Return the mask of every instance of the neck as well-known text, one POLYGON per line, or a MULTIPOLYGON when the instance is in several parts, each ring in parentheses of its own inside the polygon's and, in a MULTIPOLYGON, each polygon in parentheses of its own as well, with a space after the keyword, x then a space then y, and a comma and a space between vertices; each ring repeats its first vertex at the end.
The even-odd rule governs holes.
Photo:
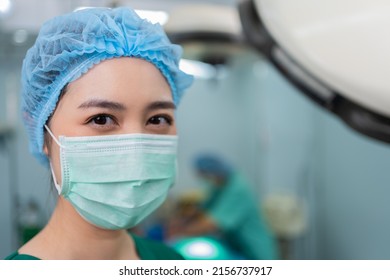
POLYGON ((108 230, 99 228, 89 223, 80 216, 69 202, 60 196, 58 202, 50 220, 46 227, 40 234, 40 239, 44 244, 43 249, 44 247, 47 254, 41 258, 52 259, 139 259, 138 258, 133 240, 125 230, 108 230))

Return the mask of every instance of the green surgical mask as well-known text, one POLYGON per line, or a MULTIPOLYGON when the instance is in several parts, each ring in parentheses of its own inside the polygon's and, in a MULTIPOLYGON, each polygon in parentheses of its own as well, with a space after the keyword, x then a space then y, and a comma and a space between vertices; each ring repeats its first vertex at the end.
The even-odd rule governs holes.
POLYGON ((69 201, 83 218, 89 222, 101 228, 114 230, 134 227, 163 203, 176 177, 176 164, 177 136, 138 134, 115 135, 84 137, 68 137, 60 136, 58 141, 46 125, 47 130, 60 147, 60 156, 62 180, 61 185, 58 185, 52 168, 53 177, 59 194, 69 201))

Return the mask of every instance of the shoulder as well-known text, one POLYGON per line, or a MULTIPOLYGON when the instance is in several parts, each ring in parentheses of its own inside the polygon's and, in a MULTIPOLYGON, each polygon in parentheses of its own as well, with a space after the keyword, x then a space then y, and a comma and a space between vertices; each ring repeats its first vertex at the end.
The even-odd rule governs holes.
POLYGON ((40 259, 33 256, 24 254, 19 254, 17 251, 13 253, 6 257, 5 260, 38 260, 40 259))
POLYGON ((242 195, 251 197, 253 196, 251 188, 249 184, 245 178, 241 175, 237 173, 236 173, 231 176, 231 177, 226 187, 227 191, 231 194, 238 195, 242 196, 242 195))
POLYGON ((142 260, 182 260, 184 259, 179 253, 160 242, 143 238, 132 234, 136 247, 137 251, 139 255, 142 260))

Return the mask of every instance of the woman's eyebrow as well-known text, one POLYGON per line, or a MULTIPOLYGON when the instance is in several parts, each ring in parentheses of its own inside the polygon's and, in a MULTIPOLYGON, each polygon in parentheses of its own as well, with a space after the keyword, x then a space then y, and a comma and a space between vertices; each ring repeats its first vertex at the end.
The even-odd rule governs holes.
POLYGON ((85 102, 78 106, 78 108, 86 109, 89 108, 103 108, 107 109, 118 110, 122 111, 126 109, 126 108, 123 104, 116 102, 106 100, 98 99, 92 99, 85 102))
POLYGON ((149 104, 145 109, 145 111, 152 111, 160 109, 171 109, 175 110, 176 108, 175 104, 173 102, 169 101, 157 101, 149 104))

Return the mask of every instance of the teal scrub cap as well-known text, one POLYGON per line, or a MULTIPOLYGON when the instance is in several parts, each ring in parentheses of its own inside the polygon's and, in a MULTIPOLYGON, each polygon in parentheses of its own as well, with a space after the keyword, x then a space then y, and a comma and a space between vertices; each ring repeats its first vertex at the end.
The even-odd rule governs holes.
POLYGON ((219 176, 226 178, 230 176, 233 171, 231 166, 228 163, 218 156, 213 154, 199 154, 194 160, 194 166, 197 171, 202 173, 211 174, 219 176))
POLYGON ((29 138, 30 151, 43 164, 48 165, 48 159, 43 152, 44 136, 44 126, 56 107, 62 89, 69 83, 77 79, 95 65, 104 60, 117 57, 135 57, 144 59, 154 64, 165 77, 170 86, 174 103, 178 104, 184 90, 191 85, 193 78, 180 70, 178 65, 182 52, 181 46, 172 44, 165 34, 161 26, 140 18, 134 11, 128 8, 118 8, 114 9, 102 8, 90 8, 56 17, 44 23, 34 45, 29 49, 23 62, 22 73, 22 116, 29 138))

